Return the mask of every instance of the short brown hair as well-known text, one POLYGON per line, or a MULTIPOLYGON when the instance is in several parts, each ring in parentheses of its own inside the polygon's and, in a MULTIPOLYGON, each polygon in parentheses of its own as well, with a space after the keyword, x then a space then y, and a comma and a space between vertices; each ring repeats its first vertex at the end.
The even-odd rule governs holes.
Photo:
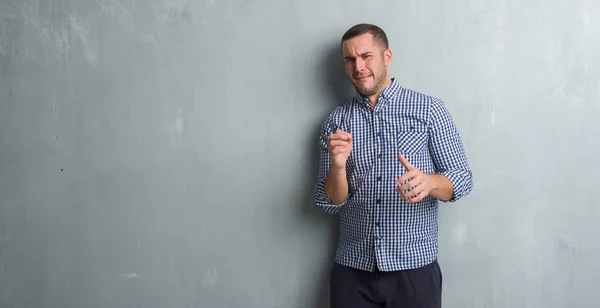
POLYGON ((384 31, 379 27, 375 25, 371 24, 362 23, 360 24, 356 24, 346 31, 342 37, 341 42, 342 44, 346 40, 368 33, 372 35, 374 39, 378 41, 385 49, 389 48, 388 40, 386 35, 384 31))

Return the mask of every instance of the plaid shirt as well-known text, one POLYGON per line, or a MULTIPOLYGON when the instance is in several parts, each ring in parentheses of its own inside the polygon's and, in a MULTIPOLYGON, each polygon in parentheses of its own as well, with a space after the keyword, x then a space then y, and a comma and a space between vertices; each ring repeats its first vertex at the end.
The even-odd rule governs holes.
POLYGON ((373 110, 368 100, 357 95, 349 102, 334 109, 323 123, 320 136, 320 163, 315 193, 316 205, 332 214, 338 214, 340 221, 340 237, 336 253, 336 263, 373 272, 376 265, 382 272, 415 268, 428 264, 437 258, 438 246, 438 199, 428 196, 416 204, 410 204, 400 198, 394 182, 406 171, 398 159, 399 152, 413 165, 425 173, 436 173, 446 176, 453 185, 454 193, 451 203, 470 193, 472 186, 472 175, 460 136, 450 114, 441 100, 401 87, 395 79, 383 92, 373 110), (328 136, 339 129, 352 133, 353 145, 346 167, 350 194, 342 205, 334 205, 324 193, 324 183, 331 162, 327 149, 328 136))

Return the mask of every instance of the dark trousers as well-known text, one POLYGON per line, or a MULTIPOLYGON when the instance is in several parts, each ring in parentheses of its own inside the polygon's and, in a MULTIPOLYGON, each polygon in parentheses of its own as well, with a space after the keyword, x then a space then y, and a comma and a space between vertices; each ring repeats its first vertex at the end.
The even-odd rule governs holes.
POLYGON ((442 274, 438 262, 434 262, 419 268, 401 271, 387 272, 380 271, 370 272, 351 268, 335 263, 330 276, 330 308, 380 308, 440 308, 442 299, 442 274))

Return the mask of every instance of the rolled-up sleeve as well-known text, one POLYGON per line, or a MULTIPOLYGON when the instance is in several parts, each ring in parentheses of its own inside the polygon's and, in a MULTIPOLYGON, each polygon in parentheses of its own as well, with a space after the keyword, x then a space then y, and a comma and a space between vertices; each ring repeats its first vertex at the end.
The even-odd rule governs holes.
POLYGON ((453 197, 446 202, 454 202, 465 196, 471 192, 473 185, 473 175, 468 163, 467 155, 460 135, 451 115, 442 101, 438 99, 434 99, 431 105, 430 112, 430 143, 429 147, 433 162, 437 173, 447 177, 452 184, 453 188, 453 197))
POLYGON ((336 205, 326 195, 324 187, 329 168, 331 161, 327 148, 327 143, 329 135, 335 131, 339 125, 335 123, 337 116, 339 113, 337 108, 326 118, 321 128, 319 138, 319 162, 317 180, 315 191, 315 201, 317 206, 331 214, 337 214, 346 203, 348 198, 341 204, 336 205))

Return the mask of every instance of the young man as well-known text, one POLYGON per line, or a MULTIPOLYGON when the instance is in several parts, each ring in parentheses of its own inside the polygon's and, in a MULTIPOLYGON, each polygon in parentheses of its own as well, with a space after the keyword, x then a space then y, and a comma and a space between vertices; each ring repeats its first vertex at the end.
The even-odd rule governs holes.
POLYGON ((331 308, 394 307, 441 307, 442 274, 437 262, 438 232, 438 201, 453 202, 468 194, 472 188, 472 175, 460 136, 450 114, 441 100, 402 87, 390 74, 388 68, 392 61, 392 52, 389 48, 386 34, 376 25, 360 24, 349 29, 342 38, 343 65, 358 94, 349 102, 333 110, 323 123, 320 140, 321 148, 319 169, 315 195, 317 205, 330 213, 340 215, 340 238, 330 279, 331 308))

